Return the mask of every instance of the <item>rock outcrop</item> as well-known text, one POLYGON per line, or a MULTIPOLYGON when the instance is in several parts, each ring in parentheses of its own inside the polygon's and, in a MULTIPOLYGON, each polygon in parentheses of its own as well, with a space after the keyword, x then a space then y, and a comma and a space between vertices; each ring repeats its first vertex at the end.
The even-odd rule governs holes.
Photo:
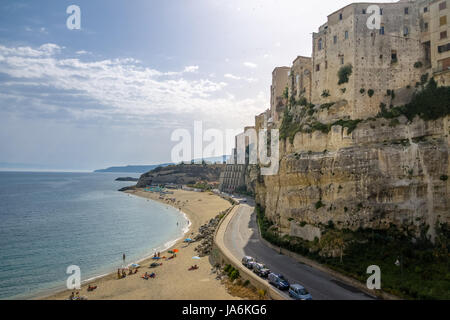
MULTIPOLYGON (((450 116, 433 121, 425 121, 417 117, 411 122, 401 115, 396 122, 381 118, 374 118, 363 121, 349 134, 347 128, 337 125, 332 126, 328 133, 317 130, 309 132, 297 132, 292 141, 288 138, 280 141, 280 170, 278 175, 253 178, 257 196, 257 201, 265 210, 267 217, 277 224, 280 219, 283 233, 298 236, 305 224, 316 228, 331 221, 336 227, 352 229, 367 228, 382 229, 395 225, 400 230, 413 230, 418 236, 423 229, 433 241, 437 223, 450 223, 450 186, 449 177, 450 116)), ((317 236, 316 229, 309 228, 305 234, 307 239, 317 236)))
POLYGON ((152 184, 164 184, 169 183, 182 185, 195 184, 200 181, 213 182, 218 182, 219 180, 220 173, 224 165, 216 164, 212 165, 206 164, 182 164, 178 165, 174 165, 165 167, 160 167, 142 175, 139 180, 136 186, 142 188, 152 184))

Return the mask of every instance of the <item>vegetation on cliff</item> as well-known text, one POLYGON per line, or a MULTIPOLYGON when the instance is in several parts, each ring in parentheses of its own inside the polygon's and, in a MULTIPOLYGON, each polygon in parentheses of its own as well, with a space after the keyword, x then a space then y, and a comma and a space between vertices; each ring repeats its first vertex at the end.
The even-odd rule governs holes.
POLYGON ((365 283, 368 277, 366 270, 369 265, 378 265, 381 269, 381 281, 383 290, 404 298, 413 299, 450 299, 450 275, 449 266, 450 226, 444 224, 439 226, 435 245, 428 241, 426 237, 426 227, 422 233, 422 237, 412 242, 412 236, 398 231, 395 227, 384 230, 361 229, 357 231, 336 229, 331 221, 326 225, 322 225, 322 238, 314 241, 307 241, 299 238, 287 236, 280 237, 276 227, 265 215, 264 210, 257 205, 257 218, 262 237, 273 244, 302 255, 365 283), (332 250, 337 251, 338 255, 329 255, 332 250), (395 265, 398 259, 401 265, 395 265))
POLYGON ((377 116, 383 118, 392 119, 402 115, 406 116, 410 122, 417 116, 418 116, 424 120, 435 120, 445 116, 450 115, 450 87, 438 87, 433 78, 431 78, 425 88, 414 95, 410 103, 402 106, 392 107, 389 110, 385 104, 380 104, 381 111, 377 116))

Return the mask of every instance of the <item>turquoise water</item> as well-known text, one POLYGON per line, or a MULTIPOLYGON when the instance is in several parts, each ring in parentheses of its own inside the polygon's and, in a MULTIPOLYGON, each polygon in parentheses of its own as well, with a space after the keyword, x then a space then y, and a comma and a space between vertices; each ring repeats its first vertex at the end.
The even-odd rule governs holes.
POLYGON ((45 293, 51 290, 64 288, 67 279, 66 268, 71 265, 78 265, 81 269, 82 281, 117 270, 122 264, 122 253, 126 254, 126 264, 132 263, 168 246, 173 240, 182 237, 188 223, 185 217, 176 209, 159 203, 118 192, 120 188, 134 183, 113 181, 121 174, 99 173, 32 173, 0 172, 0 299, 22 299, 45 293))

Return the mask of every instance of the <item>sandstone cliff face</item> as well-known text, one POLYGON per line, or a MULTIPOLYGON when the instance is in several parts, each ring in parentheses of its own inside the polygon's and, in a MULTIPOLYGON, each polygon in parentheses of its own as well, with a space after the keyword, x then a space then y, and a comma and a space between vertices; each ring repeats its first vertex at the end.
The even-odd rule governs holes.
POLYGON ((348 135, 348 129, 337 125, 332 127, 328 134, 317 131, 310 133, 298 132, 292 142, 288 139, 280 141, 280 170, 278 175, 262 177, 252 179, 256 190, 257 200, 266 210, 267 217, 275 222, 280 221, 284 233, 305 238, 317 235, 319 228, 311 230, 310 226, 315 227, 332 221, 337 227, 355 230, 359 228, 386 228, 393 224, 401 230, 408 230, 418 235, 425 230, 430 238, 434 240, 436 223, 450 223, 450 184, 449 177, 450 116, 433 121, 424 121, 417 117, 411 124, 401 117, 399 122, 394 125, 387 119, 374 119, 360 123, 356 129, 348 135), (303 232, 306 223, 309 229, 303 232))
POLYGON ((139 188, 145 187, 152 184, 160 184, 171 183, 183 185, 194 184, 200 181, 214 182, 218 182, 221 170, 223 169, 223 165, 218 165, 186 164, 184 165, 175 165, 164 167, 160 167, 142 175, 139 180, 136 186, 139 188))

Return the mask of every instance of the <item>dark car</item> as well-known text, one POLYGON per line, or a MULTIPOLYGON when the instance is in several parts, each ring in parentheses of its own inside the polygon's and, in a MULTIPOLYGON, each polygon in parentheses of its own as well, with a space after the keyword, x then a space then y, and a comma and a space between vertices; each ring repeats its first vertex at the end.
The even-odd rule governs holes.
POLYGON ((289 282, 285 279, 283 275, 280 274, 270 273, 268 277, 268 280, 270 284, 276 287, 281 290, 288 290, 290 286, 289 282))
POLYGON ((253 272, 259 276, 263 278, 267 278, 270 273, 270 271, 264 264, 260 263, 255 263, 253 266, 253 272))

